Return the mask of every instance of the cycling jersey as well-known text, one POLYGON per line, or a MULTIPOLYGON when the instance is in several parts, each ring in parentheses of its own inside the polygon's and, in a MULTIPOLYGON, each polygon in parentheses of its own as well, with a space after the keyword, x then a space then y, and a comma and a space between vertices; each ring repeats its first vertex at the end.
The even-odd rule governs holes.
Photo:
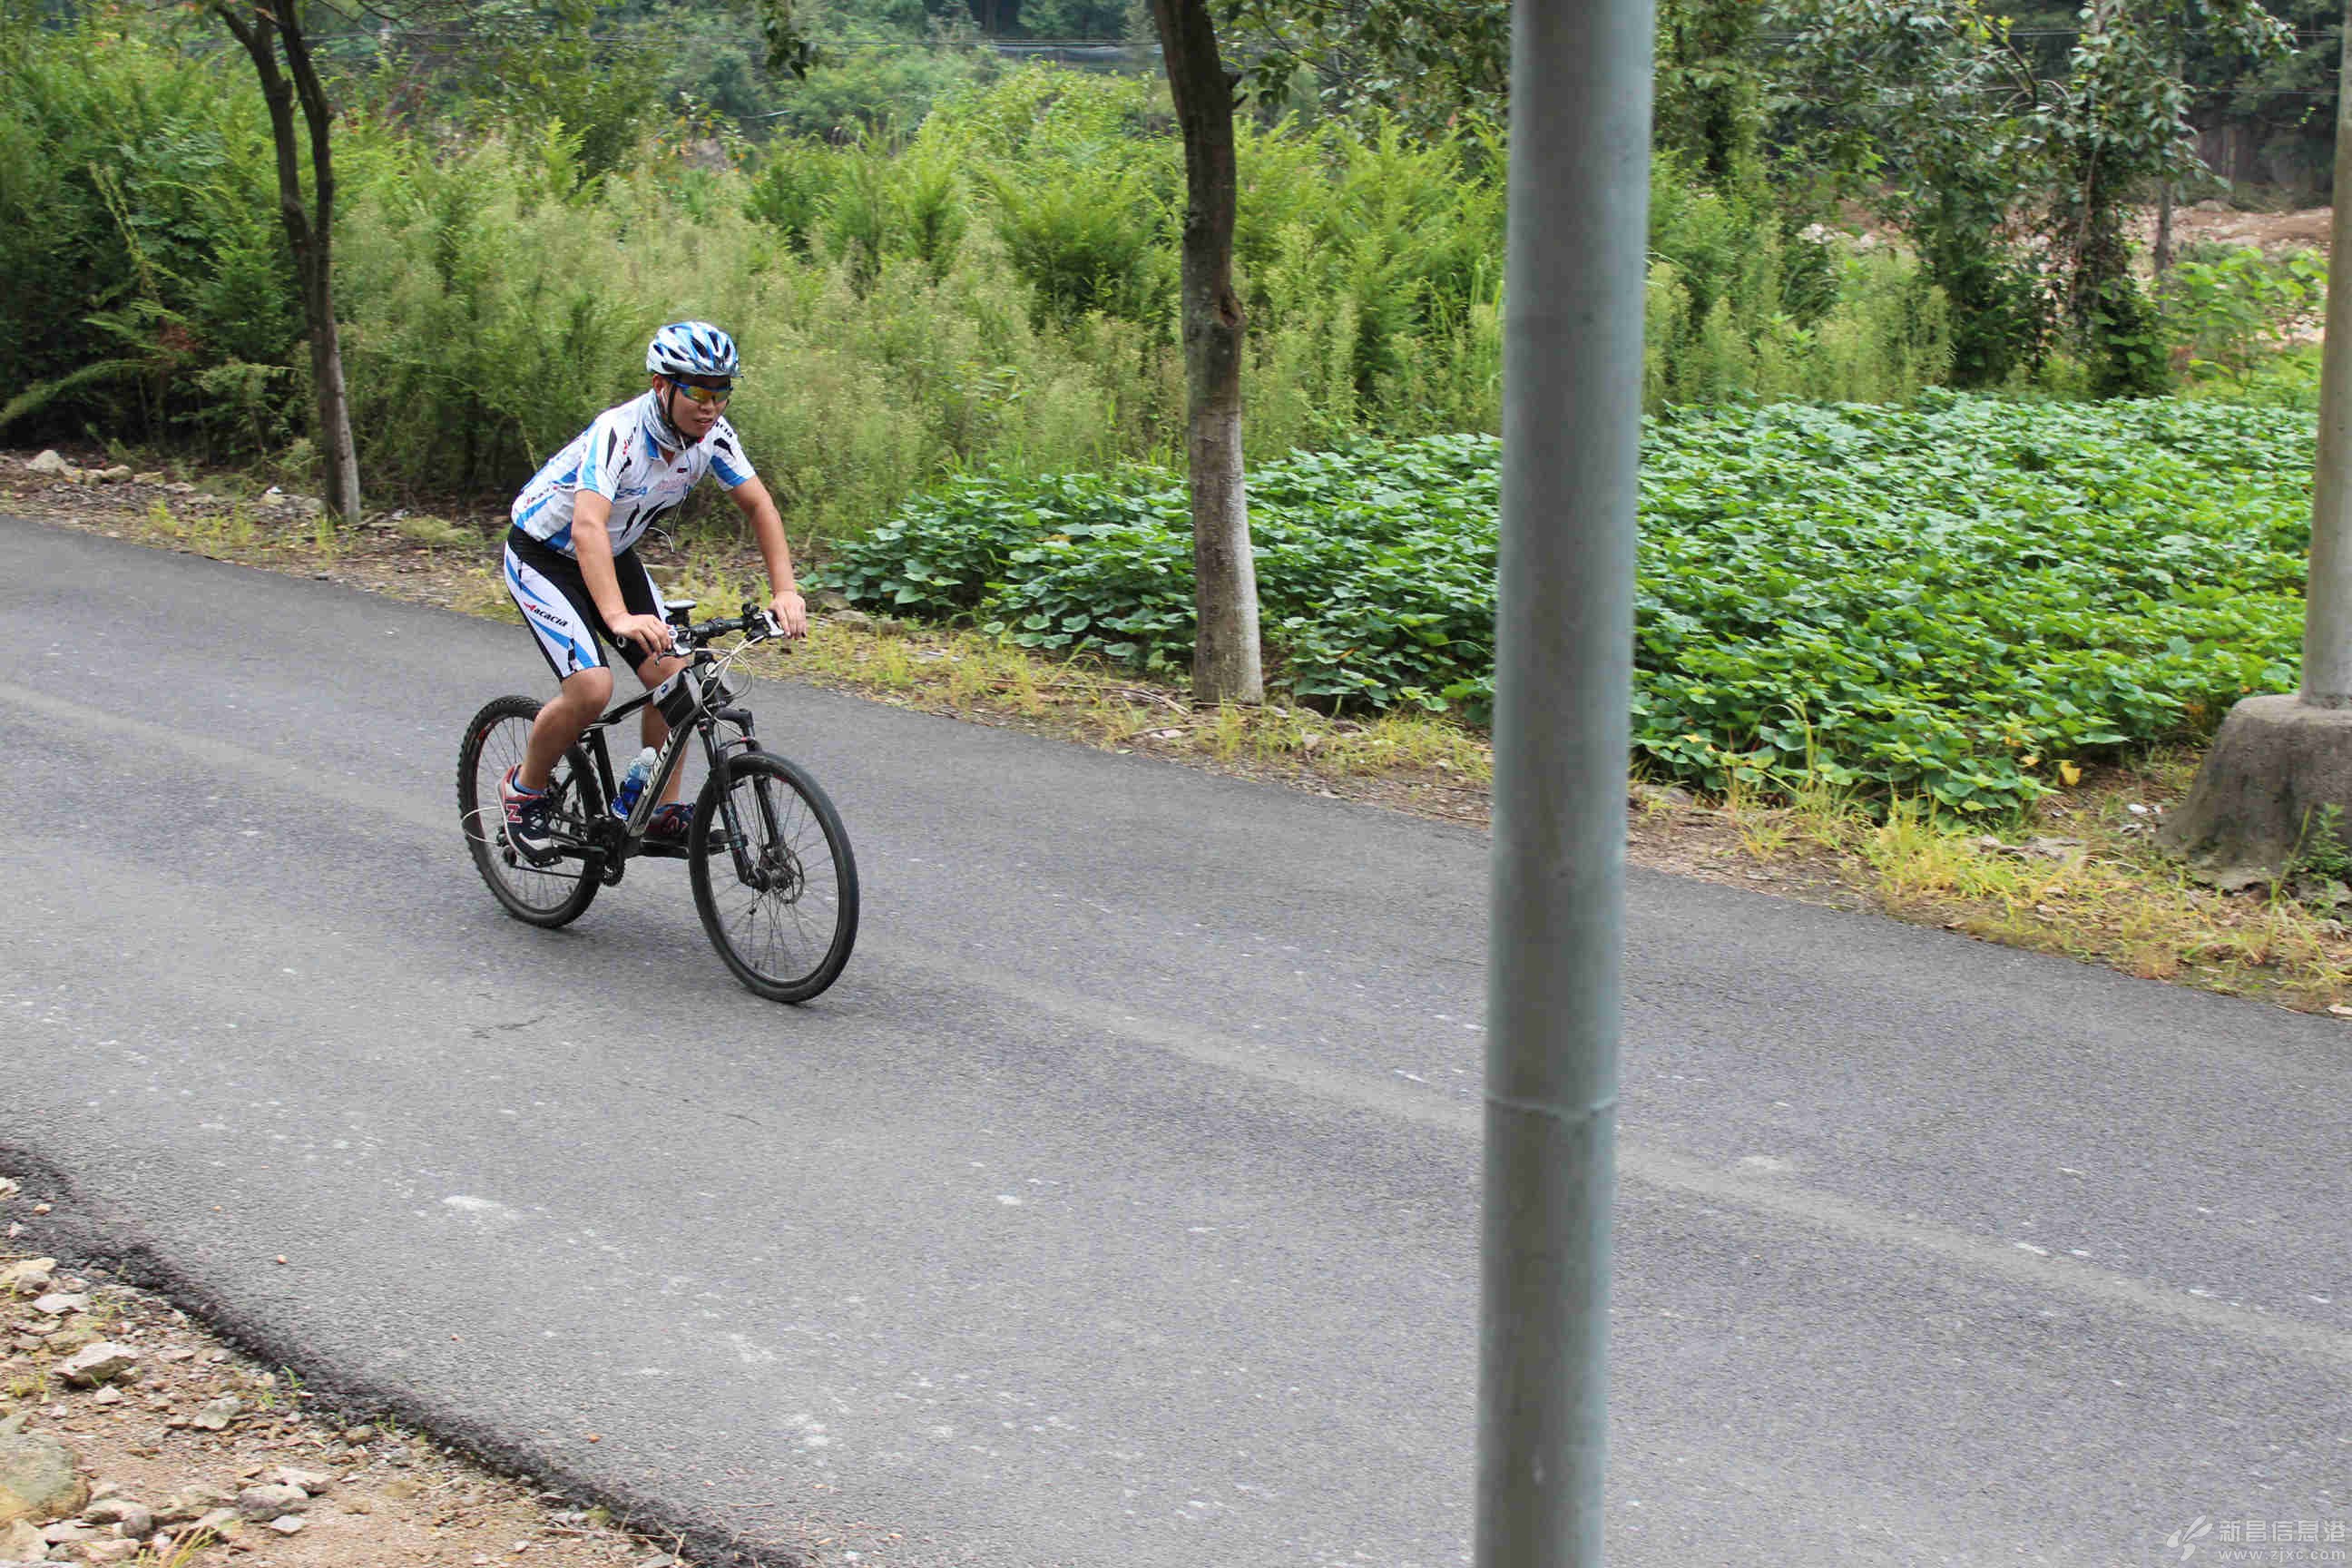
POLYGON ((606 411, 533 476, 512 504, 511 518, 515 527, 564 555, 575 554, 572 535, 575 497, 583 488, 606 498, 612 508, 607 528, 614 554, 627 550, 659 519, 677 508, 707 470, 731 491, 755 476, 733 427, 721 416, 701 441, 688 447, 662 416, 656 392, 650 392, 606 411))

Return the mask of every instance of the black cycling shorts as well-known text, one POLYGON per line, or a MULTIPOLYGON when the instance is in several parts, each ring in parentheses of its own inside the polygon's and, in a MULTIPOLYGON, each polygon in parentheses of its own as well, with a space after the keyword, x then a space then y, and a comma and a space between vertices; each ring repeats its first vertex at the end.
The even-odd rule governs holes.
MULTIPOLYGON (((561 681, 582 669, 606 667, 599 639, 614 647, 632 669, 640 668, 650 656, 640 646, 614 636, 597 609, 576 561, 515 528, 507 537, 503 567, 504 584, 522 612, 538 646, 561 681)), ((614 557, 614 574, 626 608, 632 615, 664 616, 666 603, 633 547, 614 557)))

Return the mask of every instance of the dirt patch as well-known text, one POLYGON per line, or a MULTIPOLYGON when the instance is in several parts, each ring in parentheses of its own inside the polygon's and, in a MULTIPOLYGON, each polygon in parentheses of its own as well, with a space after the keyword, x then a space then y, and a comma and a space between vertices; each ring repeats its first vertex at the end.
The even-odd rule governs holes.
MULTIPOLYGON (((290 1373, 251 1363, 161 1298, 16 1251, 0 1249, 0 1435, 19 1422, 23 1441, 52 1452, 62 1442, 78 1479, 12 1523, 0 1511, 0 1560, 271 1568, 380 1568, 383 1565, 551 1564, 562 1568, 670 1568, 685 1559, 600 1510, 482 1469, 387 1418, 357 1418, 324 1411, 290 1373)), ((0 1210, 31 1210, 10 1179, 0 1177, 0 1210)))
MULTIPOLYGON (((2196 243, 2208 243, 2258 249, 2273 258, 2295 250, 2314 251, 2324 257, 2329 253, 2333 207, 2321 206, 2278 212, 2240 211, 2221 200, 2208 200, 2175 210, 2174 233, 2176 247, 2196 243)), ((2157 214, 2151 207, 2137 210, 2133 232, 2144 250, 2153 245, 2157 214)))

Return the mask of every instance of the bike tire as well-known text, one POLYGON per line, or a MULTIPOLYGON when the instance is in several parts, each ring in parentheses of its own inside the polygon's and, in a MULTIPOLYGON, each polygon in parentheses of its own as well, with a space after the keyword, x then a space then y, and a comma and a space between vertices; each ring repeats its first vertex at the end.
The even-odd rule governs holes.
POLYGON ((689 829, 688 857, 697 910, 711 942, 739 981, 762 998, 789 1003, 805 1002, 834 984, 849 959, 856 934, 859 903, 856 867, 845 829, 827 795, 803 770, 772 752, 738 753, 728 762, 728 795, 734 798, 736 818, 758 842, 751 854, 755 877, 777 877, 782 886, 743 880, 725 835, 726 822, 717 773, 705 781, 689 829))
MULTIPOLYGON (((493 895, 514 918, 545 929, 561 928, 586 911, 602 884, 602 858, 594 854, 572 854, 542 868, 506 844, 498 786, 508 767, 520 763, 530 729, 542 704, 537 699, 511 694, 488 702, 467 725, 458 764, 457 793, 463 829, 473 861, 493 895)), ((585 825, 604 810, 602 792, 585 750, 574 745, 554 771, 551 806, 560 830, 569 822, 583 837, 585 825)))

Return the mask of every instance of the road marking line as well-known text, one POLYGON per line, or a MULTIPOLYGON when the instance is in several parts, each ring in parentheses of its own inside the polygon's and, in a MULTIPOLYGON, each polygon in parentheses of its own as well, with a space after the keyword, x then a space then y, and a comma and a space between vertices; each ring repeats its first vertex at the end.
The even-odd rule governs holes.
MULTIPOLYGON (((2352 1333, 2244 1308, 2119 1274, 2074 1259, 2021 1252, 2006 1240, 1913 1215, 1897 1215, 1752 1166, 1730 1168, 1645 1142, 1619 1138, 1616 1168, 1623 1178, 1674 1195, 1741 1209, 1868 1245, 1924 1254, 2018 1286, 2060 1293, 2087 1303, 2172 1320, 2352 1367, 2352 1333)), ((1483 1106, 1424 1092, 1399 1080, 1338 1068, 1265 1039, 1244 1040, 1182 1024, 1132 1016, 1126 1007, 1052 987, 1033 977, 899 944, 893 944, 897 959, 956 982, 1001 993, 1071 1024, 1335 1104, 1476 1140, 1483 1139, 1483 1106)))

